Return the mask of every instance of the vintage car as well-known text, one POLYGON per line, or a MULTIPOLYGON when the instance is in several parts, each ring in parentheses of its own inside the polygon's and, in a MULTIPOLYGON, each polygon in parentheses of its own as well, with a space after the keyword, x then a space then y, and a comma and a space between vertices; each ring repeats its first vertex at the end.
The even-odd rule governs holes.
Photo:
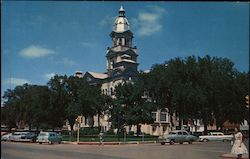
POLYGON ((36 137, 35 133, 31 132, 28 132, 24 131, 22 132, 14 132, 9 138, 10 141, 18 141, 29 142, 33 142, 35 141, 35 137, 36 137))
POLYGON ((212 141, 223 141, 223 142, 227 141, 231 141, 233 139, 233 135, 225 135, 221 132, 209 132, 208 135, 205 135, 199 136, 199 141, 203 142, 212 141))
POLYGON ((40 134, 38 136, 36 141, 40 144, 45 143, 51 144, 55 143, 59 143, 59 145, 62 141, 62 136, 59 134, 55 132, 40 132, 40 134))
POLYGON ((10 137, 12 136, 12 133, 8 133, 2 136, 1 137, 1 141, 10 141, 10 137))
POLYGON ((185 142, 189 142, 187 143, 192 144, 192 142, 197 140, 197 137, 189 134, 187 131, 183 130, 175 130, 177 131, 172 131, 168 133, 170 134, 164 134, 163 136, 159 136, 158 141, 159 139, 159 144, 160 142, 163 146, 166 143, 170 143, 171 145, 175 143, 178 143, 183 144, 185 142))

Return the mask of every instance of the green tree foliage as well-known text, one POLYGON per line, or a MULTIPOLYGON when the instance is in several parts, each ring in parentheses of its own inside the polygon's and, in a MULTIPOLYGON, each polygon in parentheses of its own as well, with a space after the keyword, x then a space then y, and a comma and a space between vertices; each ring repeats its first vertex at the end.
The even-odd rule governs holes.
POLYGON ((248 90, 248 85, 246 84, 248 80, 245 73, 241 73, 236 70, 232 61, 228 59, 206 56, 202 58, 199 57, 190 56, 184 59, 180 58, 176 58, 159 65, 154 65, 151 70, 151 72, 145 75, 146 87, 149 92, 159 107, 167 107, 172 112, 176 112, 180 119, 202 119, 205 125, 205 130, 207 125, 213 121, 212 119, 215 118, 218 126, 221 126, 226 120, 230 120, 231 122, 240 123, 243 119, 242 115, 245 111, 244 105, 242 104, 244 96, 248 90))
POLYGON ((49 108, 49 91, 47 86, 44 86, 30 85, 27 90, 24 96, 24 100, 22 101, 21 102, 23 107, 25 111, 24 115, 24 119, 25 123, 29 125, 29 128, 34 127, 38 128, 42 125, 46 125, 49 126, 49 122, 50 120, 48 106, 49 108))
POLYGON ((66 114, 66 110, 69 104, 69 99, 67 87, 68 86, 67 79, 68 79, 66 75, 62 76, 56 75, 55 76, 51 78, 47 84, 50 91, 49 96, 49 104, 47 109, 48 109, 49 124, 51 127, 53 129, 57 127, 62 127, 63 123, 64 123, 66 114))
POLYGON ((143 98, 144 91, 143 84, 142 82, 138 80, 134 83, 129 83, 119 84, 116 88, 116 94, 115 92, 116 97, 115 102, 116 104, 112 111, 113 111, 112 118, 113 118, 112 122, 115 127, 122 130, 125 125, 137 125, 137 135, 139 135, 140 129, 140 125, 138 124, 153 123, 153 119, 152 118, 151 113, 153 109, 153 106, 150 101, 147 101, 147 98, 143 98))

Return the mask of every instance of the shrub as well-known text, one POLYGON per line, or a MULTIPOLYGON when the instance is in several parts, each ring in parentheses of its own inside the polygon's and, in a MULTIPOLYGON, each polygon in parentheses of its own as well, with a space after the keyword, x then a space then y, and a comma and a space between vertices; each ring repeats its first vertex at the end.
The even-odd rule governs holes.
POLYGON ((134 131, 129 131, 128 134, 129 135, 133 136, 134 135, 134 131))
POLYGON ((114 129, 109 129, 106 133, 106 135, 115 135, 114 131, 112 130, 114 129))
POLYGON ((85 128, 81 128, 80 131, 80 136, 85 135, 98 135, 100 133, 97 127, 91 128, 87 127, 85 128))

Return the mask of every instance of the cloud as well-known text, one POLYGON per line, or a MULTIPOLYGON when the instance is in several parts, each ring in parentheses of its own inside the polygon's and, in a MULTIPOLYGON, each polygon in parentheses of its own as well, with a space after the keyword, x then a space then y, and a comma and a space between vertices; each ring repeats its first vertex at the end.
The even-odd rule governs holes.
POLYGON ((50 49, 44 48, 39 46, 33 45, 30 46, 26 48, 25 48, 19 52, 19 55, 23 56, 21 57, 30 58, 39 58, 47 56, 54 54, 55 54, 55 51, 50 49))
POLYGON ((93 47, 97 45, 95 43, 87 42, 80 42, 80 46, 85 47, 93 47))
POLYGON ((76 64, 76 62, 67 58, 62 58, 61 62, 59 62, 65 65, 71 66, 75 66, 76 64))
POLYGON ((149 36, 155 33, 160 31, 163 27, 161 23, 161 20, 166 13, 167 15, 167 11, 163 8, 156 6, 148 6, 146 11, 140 11, 137 18, 133 18, 132 21, 133 24, 134 22, 134 26, 136 30, 136 31, 138 34, 138 36, 149 36))
POLYGON ((44 78, 47 80, 49 80, 57 74, 54 73, 48 73, 44 75, 44 78))
POLYGON ((20 78, 15 78, 11 77, 13 78, 9 78, 4 82, 7 84, 9 84, 13 86, 22 85, 26 83, 30 83, 28 80, 20 78))
POLYGON ((116 17, 109 16, 105 16, 99 23, 100 26, 113 26, 114 22, 116 18, 116 17))

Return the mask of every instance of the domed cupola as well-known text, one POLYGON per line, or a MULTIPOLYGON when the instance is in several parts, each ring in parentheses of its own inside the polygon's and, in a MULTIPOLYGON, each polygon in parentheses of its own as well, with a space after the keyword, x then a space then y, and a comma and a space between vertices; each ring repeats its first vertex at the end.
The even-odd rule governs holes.
POLYGON ((112 39, 112 47, 108 47, 107 50, 106 54, 107 62, 107 72, 109 76, 113 78, 113 77, 122 76, 123 78, 127 78, 131 77, 134 78, 136 77, 138 72, 137 69, 138 64, 137 61, 137 56, 138 56, 136 47, 133 47, 132 44, 133 34, 130 30, 128 21, 126 17, 125 16, 125 11, 123 7, 121 6, 120 10, 119 8, 119 13, 114 23, 112 33, 111 31, 110 36, 112 39))
POLYGON ((119 32, 117 33, 128 31, 129 29, 129 23, 126 17, 125 16, 125 11, 123 7, 122 5, 119 11, 119 16, 116 18, 113 29, 114 32, 119 32))

